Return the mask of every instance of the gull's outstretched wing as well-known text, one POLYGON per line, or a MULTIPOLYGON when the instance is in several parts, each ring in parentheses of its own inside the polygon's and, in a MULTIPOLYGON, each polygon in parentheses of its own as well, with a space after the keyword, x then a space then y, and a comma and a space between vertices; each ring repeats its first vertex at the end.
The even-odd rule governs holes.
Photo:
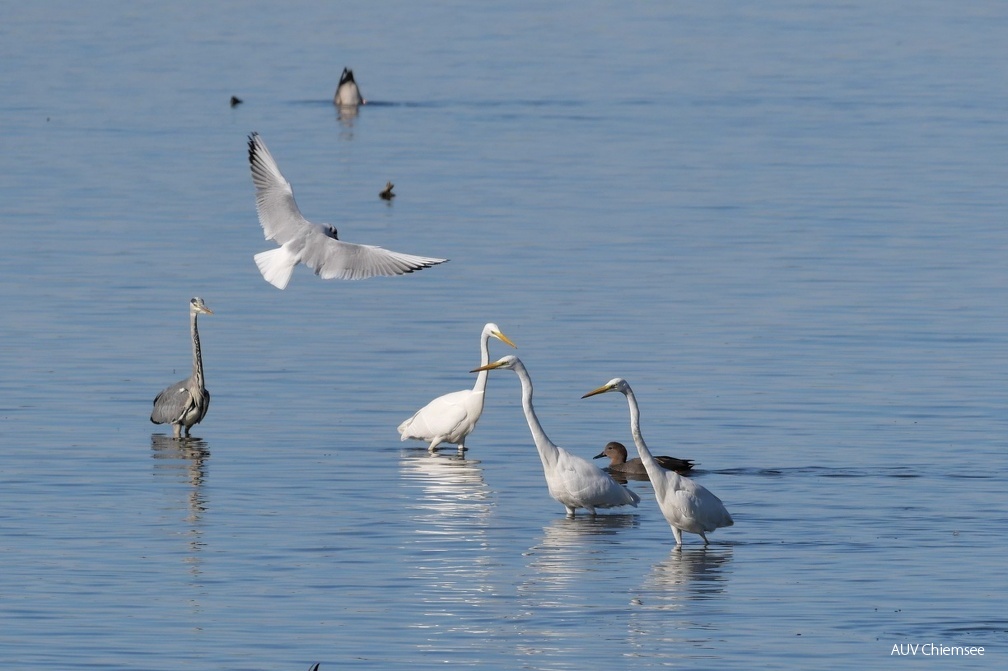
POLYGON ((402 275, 443 263, 447 259, 419 256, 391 251, 377 246, 356 244, 339 240, 333 227, 308 221, 302 215, 294 199, 292 188, 282 174, 277 164, 259 135, 253 132, 249 137, 249 160, 256 193, 257 213, 266 238, 274 240, 281 248, 257 254, 254 258, 265 279, 281 289, 285 288, 296 263, 303 263, 324 279, 362 279, 377 276, 391 276, 402 275))
POLYGON ((392 251, 376 246, 350 243, 336 239, 327 235, 325 227, 309 223, 310 231, 307 236, 304 248, 301 253, 301 261, 324 279, 335 279, 355 280, 378 276, 391 276, 402 275, 443 263, 446 259, 419 256, 392 251))
POLYGON ((266 238, 283 245, 300 236, 304 236, 310 223, 302 215, 295 201, 291 186, 282 174, 276 162, 258 133, 251 133, 248 143, 249 157, 253 182, 256 189, 256 201, 258 217, 266 238))

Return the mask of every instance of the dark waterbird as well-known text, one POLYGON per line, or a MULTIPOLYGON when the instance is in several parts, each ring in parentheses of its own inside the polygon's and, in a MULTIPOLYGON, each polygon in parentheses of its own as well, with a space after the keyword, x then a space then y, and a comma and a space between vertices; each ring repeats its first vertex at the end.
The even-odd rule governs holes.
POLYGON ((353 71, 348 68, 344 68, 334 97, 334 104, 339 107, 354 107, 360 105, 366 104, 366 100, 362 96, 356 83, 354 78, 353 71))
MULTIPOLYGON (((610 464, 606 467, 609 472, 622 474, 627 476, 647 478, 646 468, 640 458, 636 457, 628 460, 628 453, 626 447, 621 443, 613 441, 608 443, 600 454, 596 455, 594 459, 606 457, 610 458, 610 464)), ((692 460, 659 455, 653 457, 659 466, 667 470, 672 470, 682 474, 690 472, 695 464, 692 460)))

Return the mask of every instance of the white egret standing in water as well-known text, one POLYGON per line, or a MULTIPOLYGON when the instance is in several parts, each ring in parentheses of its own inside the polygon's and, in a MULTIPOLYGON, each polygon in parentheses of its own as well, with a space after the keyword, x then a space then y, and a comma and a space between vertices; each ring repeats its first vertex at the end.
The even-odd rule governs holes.
POLYGON ((336 228, 331 225, 313 223, 303 217, 295 201, 291 185, 287 181, 258 133, 251 133, 247 144, 253 183, 256 189, 256 201, 258 216, 266 238, 275 241, 281 247, 254 255, 255 261, 264 279, 280 289, 285 289, 297 264, 303 263, 324 279, 337 279, 355 280, 378 276, 394 276, 409 273, 443 263, 446 259, 417 256, 391 251, 375 246, 350 243, 338 239, 336 228))
POLYGON ((567 515, 573 517, 577 508, 585 508, 592 515, 596 514, 596 508, 607 508, 628 505, 636 507, 640 499, 638 495, 620 484, 590 461, 569 452, 553 443, 545 433, 536 415, 532 404, 533 388, 529 374, 519 358, 510 354, 495 362, 479 367, 471 372, 505 368, 513 370, 519 377, 522 389, 522 406, 531 433, 541 460, 550 495, 566 507, 567 515))
MULTIPOLYGON (((466 451, 465 439, 474 429, 483 411, 488 372, 484 370, 479 373, 473 389, 458 391, 443 395, 434 399, 397 427, 403 441, 410 439, 422 440, 429 443, 429 451, 434 452, 439 444, 446 442, 457 444, 459 453, 466 451)), ((481 366, 485 366, 489 361, 488 339, 493 337, 513 347, 517 347, 500 329, 495 323, 487 323, 483 328, 480 339, 481 355, 481 366)))
POLYGON ((733 525, 733 520, 720 499, 704 487, 673 471, 661 468, 651 454, 641 434, 639 408, 630 385, 623 378, 615 378, 604 385, 586 394, 582 398, 608 392, 619 392, 625 395, 629 406, 631 430, 635 444, 653 487, 661 511, 672 528, 677 547, 682 547, 682 531, 698 534, 704 539, 705 545, 709 543, 705 534, 719 528, 733 525))

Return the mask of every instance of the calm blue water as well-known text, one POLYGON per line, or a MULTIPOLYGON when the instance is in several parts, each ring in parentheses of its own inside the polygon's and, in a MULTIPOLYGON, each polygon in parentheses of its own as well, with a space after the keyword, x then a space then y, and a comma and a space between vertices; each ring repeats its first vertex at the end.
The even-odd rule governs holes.
POLYGON ((986 656, 944 663, 1001 668, 1008 653, 1006 480, 1008 284, 1005 185, 1008 181, 1008 9, 1000 3, 697 3, 571 6, 384 3, 66 3, 7 5, 0 28, 0 180, 2 348, 0 386, 0 663, 5 668, 197 669, 418 668, 810 668, 888 665, 894 644, 984 646, 986 656), (429 398, 472 384, 480 328, 493 320, 513 339, 535 382, 537 412, 553 441, 589 458, 611 439, 631 443, 622 397, 579 398, 616 375, 629 379, 641 404, 644 434, 654 451, 700 461, 697 479, 723 499, 737 523, 677 552, 647 483, 630 483, 643 499, 638 509, 570 520, 550 497, 520 409, 518 380, 509 371, 492 372, 487 407, 464 462, 399 440, 394 427, 429 398), (336 224, 343 238, 452 261, 406 278, 324 283, 300 267, 284 293, 262 281, 251 257, 266 248, 255 214, 244 143, 253 129, 263 134, 309 218, 336 224), (196 294, 217 312, 199 322, 212 406, 194 441, 179 445, 146 420, 155 393, 190 370, 187 301, 196 294), (342 67, 351 66, 370 105, 342 120, 330 103, 342 67), (388 179, 397 185, 392 205, 376 197, 388 179))

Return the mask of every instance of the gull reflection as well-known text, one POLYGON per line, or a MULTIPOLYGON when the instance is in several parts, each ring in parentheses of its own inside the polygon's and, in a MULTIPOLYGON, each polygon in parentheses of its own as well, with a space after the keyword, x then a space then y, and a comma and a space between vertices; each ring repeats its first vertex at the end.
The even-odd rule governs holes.
POLYGON ((497 592, 492 583, 495 565, 490 555, 487 533, 492 506, 491 492, 485 481, 478 461, 432 453, 425 449, 401 451, 400 472, 404 481, 418 490, 409 494, 412 531, 405 544, 405 560, 412 565, 411 583, 421 607, 413 627, 427 631, 426 642, 420 647, 427 652, 440 651, 439 639, 446 646, 453 633, 462 632, 478 635, 472 640, 482 640, 486 633, 484 618, 478 616, 497 592))
POLYGON ((206 509, 206 499, 202 488, 206 477, 206 462, 209 457, 209 450, 206 442, 198 438, 175 439, 164 434, 152 434, 151 439, 151 447, 154 464, 153 474, 157 478, 170 478, 185 486, 184 502, 181 507, 185 510, 183 520, 187 526, 183 534, 187 539, 190 552, 186 561, 190 564, 193 575, 200 574, 198 553, 202 546, 202 517, 206 509))

